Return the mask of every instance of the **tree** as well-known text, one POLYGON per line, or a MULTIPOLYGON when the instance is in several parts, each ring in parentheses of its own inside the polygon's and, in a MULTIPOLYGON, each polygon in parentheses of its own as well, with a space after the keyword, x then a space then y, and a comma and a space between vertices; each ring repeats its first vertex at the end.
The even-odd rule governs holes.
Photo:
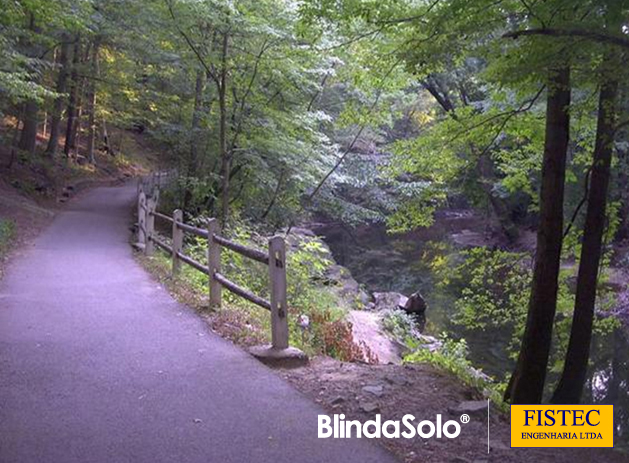
MULTIPOLYGON (((575 306, 568 348, 561 378, 552 398, 552 403, 570 404, 579 403, 585 382, 591 342, 597 287, 606 217, 608 189, 615 128, 618 85, 616 66, 612 71, 606 69, 603 73, 603 80, 600 91, 597 130, 589 184, 587 206, 577 281, 575 306)), ((616 62, 613 53, 606 61, 607 66, 616 62)))
POLYGON ((58 62, 59 70, 57 79, 56 90, 58 95, 55 99, 52 114, 50 129, 50 135, 46 151, 51 157, 55 157, 58 148, 64 100, 64 95, 66 91, 69 72, 69 61, 70 37, 64 33, 61 38, 60 54, 58 62))
POLYGON ((558 282, 563 236, 563 209, 566 159, 569 139, 570 117, 570 69, 568 64, 550 71, 547 87, 546 138, 543 160, 539 220, 533 277, 527 320, 521 348, 516 367, 505 393, 505 400, 512 403, 529 404, 541 403, 544 387, 552 337, 552 333, 556 309, 558 282))
POLYGON ((87 149, 87 158, 91 164, 95 164, 95 158, 94 154, 96 134, 96 80, 98 76, 99 65, 98 64, 100 47, 102 38, 98 36, 93 40, 91 59, 91 68, 92 70, 90 78, 87 83, 88 90, 87 95, 88 130, 87 149))

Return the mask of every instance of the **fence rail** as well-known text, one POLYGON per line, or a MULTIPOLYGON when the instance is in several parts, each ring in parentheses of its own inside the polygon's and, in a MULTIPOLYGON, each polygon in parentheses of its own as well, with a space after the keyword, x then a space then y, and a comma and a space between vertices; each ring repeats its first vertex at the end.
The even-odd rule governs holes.
POLYGON ((155 245, 166 252, 172 257, 172 275, 180 274, 182 262, 209 276, 209 297, 211 306, 220 307, 222 302, 222 287, 227 290, 271 312, 271 328, 272 348, 277 349, 288 349, 288 339, 286 265, 286 246, 283 238, 277 235, 269 240, 267 252, 245 246, 230 240, 220 235, 220 228, 216 219, 209 219, 206 229, 183 223, 183 211, 175 210, 171 216, 156 211, 159 198, 159 187, 161 177, 152 177, 151 182, 140 182, 138 190, 138 246, 147 255, 153 255, 155 245), (266 300, 232 281, 221 273, 221 248, 227 248, 248 258, 269 266, 270 300, 266 300), (184 233, 207 239, 207 265, 202 264, 184 253, 184 233), (171 246, 158 237, 155 231, 155 218, 172 223, 171 246), (149 188, 151 195, 146 195, 145 188, 149 188))

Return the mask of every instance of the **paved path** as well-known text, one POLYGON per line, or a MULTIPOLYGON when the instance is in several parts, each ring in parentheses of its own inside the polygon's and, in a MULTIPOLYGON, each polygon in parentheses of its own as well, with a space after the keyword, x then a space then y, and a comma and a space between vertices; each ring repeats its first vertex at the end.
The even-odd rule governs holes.
POLYGON ((208 331, 203 322, 190 310, 178 304, 140 268, 131 255, 128 227, 135 186, 97 189, 72 204, 9 269, 0 286, 0 463, 48 463, 201 462, 205 463, 326 462, 393 462, 391 456, 366 440, 317 439, 317 415, 323 411, 242 351, 208 331))

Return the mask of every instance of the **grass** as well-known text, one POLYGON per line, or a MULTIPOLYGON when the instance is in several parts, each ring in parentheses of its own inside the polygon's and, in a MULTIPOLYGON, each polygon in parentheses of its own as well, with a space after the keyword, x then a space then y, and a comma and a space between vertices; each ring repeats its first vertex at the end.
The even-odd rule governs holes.
POLYGON ((8 251, 12 242, 15 237, 16 230, 14 221, 7 219, 0 218, 0 256, 4 256, 8 251))

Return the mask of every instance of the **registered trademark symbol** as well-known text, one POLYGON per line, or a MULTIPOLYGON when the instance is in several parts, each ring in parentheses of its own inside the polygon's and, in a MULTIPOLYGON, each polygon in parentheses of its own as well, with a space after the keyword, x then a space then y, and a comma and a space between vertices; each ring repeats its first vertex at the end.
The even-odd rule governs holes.
POLYGON ((460 416, 460 421, 465 424, 469 422, 470 420, 470 416, 466 414, 464 414, 460 416))

